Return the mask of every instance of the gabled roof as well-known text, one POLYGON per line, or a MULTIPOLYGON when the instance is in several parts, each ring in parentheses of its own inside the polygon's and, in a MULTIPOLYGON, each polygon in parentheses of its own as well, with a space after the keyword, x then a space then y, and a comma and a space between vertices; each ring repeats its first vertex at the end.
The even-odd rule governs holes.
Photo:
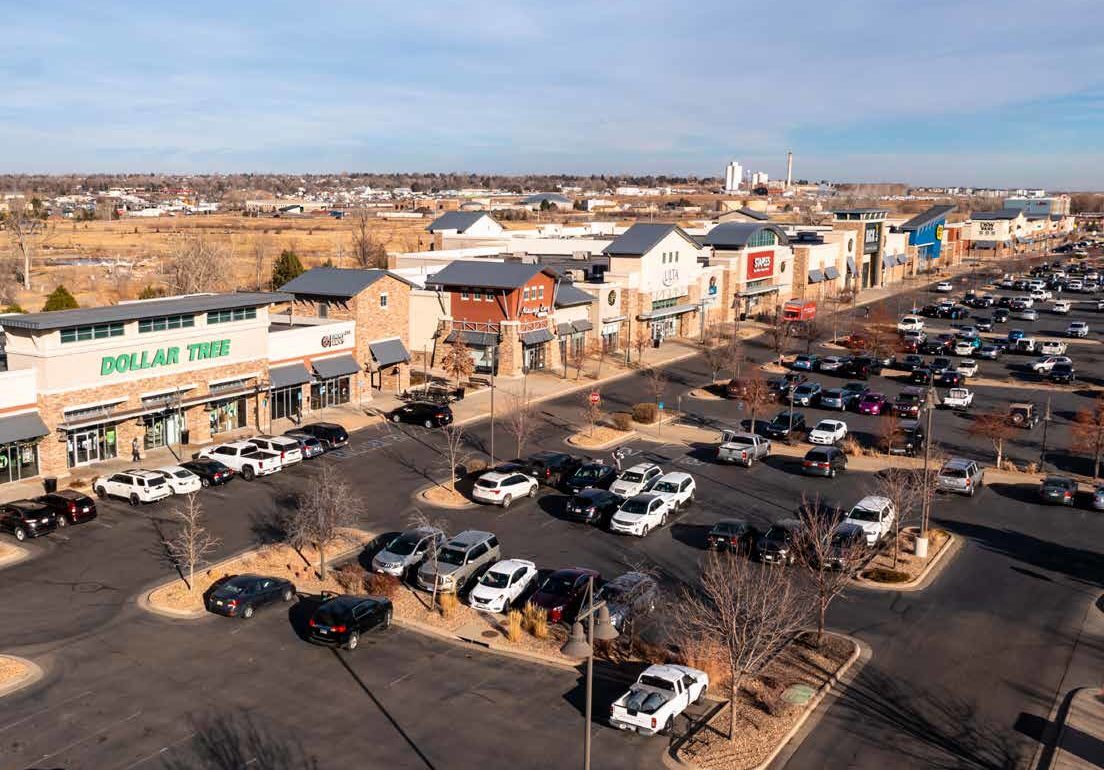
POLYGON ((757 221, 767 221, 771 218, 767 213, 750 209, 746 207, 742 207, 732 213, 735 213, 743 215, 757 221))
POLYGON ((1002 209, 995 211, 986 211, 972 212, 970 216, 971 220, 1011 220, 1016 218, 1024 213, 1021 209, 1002 209))
POLYGON ((558 275, 553 271, 540 265, 517 262, 496 262, 480 260, 458 260, 449 264, 426 278, 426 288, 459 288, 466 287, 481 288, 514 289, 524 286, 535 276, 542 272, 556 279, 558 275))
POLYGON ((695 247, 701 246, 676 224, 664 223, 635 223, 628 230, 603 249, 603 254, 623 256, 641 256, 646 253, 670 233, 676 232, 695 247))
POLYGON ((156 300, 123 303, 109 306, 34 313, 4 315, 3 320, 3 329, 25 329, 41 331, 95 324, 130 321, 172 315, 195 314, 208 311, 267 306, 276 303, 292 301, 293 297, 289 294, 274 292, 236 292, 230 293, 189 295, 156 300))
POLYGON ((901 225, 900 229, 904 231, 910 231, 917 230, 947 216, 948 214, 956 209, 956 205, 937 205, 931 207, 925 211, 918 214, 901 225))
POLYGON ((745 247, 750 239, 759 232, 765 229, 775 232, 778 238, 778 245, 789 245, 789 240, 785 232, 775 224, 754 222, 730 222, 720 224, 708 232, 702 239, 703 245, 726 249, 736 249, 745 247))
POLYGON ((314 296, 348 298, 355 296, 385 276, 389 276, 410 286, 415 286, 409 280, 384 269, 357 269, 322 267, 317 267, 304 272, 281 287, 281 291, 299 295, 310 295, 314 296))
POLYGON ((571 307, 594 303, 597 300, 595 296, 583 290, 576 287, 570 282, 560 284, 555 297, 554 306, 560 308, 571 307))
POLYGON ((427 227, 427 231, 431 233, 447 230, 455 230, 461 234, 484 217, 490 217, 486 211, 452 211, 444 214, 437 218, 427 227))

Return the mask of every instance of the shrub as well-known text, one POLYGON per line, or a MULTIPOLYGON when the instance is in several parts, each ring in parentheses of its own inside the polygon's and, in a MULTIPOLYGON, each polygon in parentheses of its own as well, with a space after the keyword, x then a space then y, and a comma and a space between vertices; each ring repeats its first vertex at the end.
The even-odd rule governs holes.
POLYGON ((1024 472, 1030 474, 1034 474, 1039 472, 1039 467, 1037 463, 1033 462, 1028 462, 1023 469, 1024 472))
POLYGON ((543 608, 530 602, 526 604, 522 612, 522 623, 524 628, 535 637, 542 639, 548 636, 547 611, 543 608))
POLYGON ((907 573, 900 571, 882 567, 878 567, 863 572, 862 577, 875 582, 892 583, 901 583, 906 582, 911 578, 907 573))
POLYGON ((382 596, 393 599, 398 592, 400 586, 400 582, 399 578, 387 574, 369 573, 364 581, 364 586, 367 593, 374 595, 382 596))
POLYGON ((617 412, 612 414, 612 423, 616 430, 623 432, 627 432, 632 430, 632 415, 624 412, 617 412))
POLYGON ((488 469, 488 463, 482 459, 476 458, 468 460, 465 464, 465 468, 468 474, 476 474, 481 473, 488 469))
POLYGON ((362 590, 369 573, 359 564, 351 563, 338 567, 334 572, 334 578, 344 591, 354 593, 362 590))
POLYGON ((656 422, 658 415, 658 406, 653 403, 638 403, 632 407, 632 419, 637 422, 643 424, 650 424, 656 422))
POLYGON ((455 613, 458 608, 460 603, 459 599, 455 593, 447 592, 439 592, 437 596, 437 601, 441 615, 445 618, 449 618, 455 613))
POLYGON ((862 448, 858 441, 850 435, 847 435, 840 441, 839 446, 840 450, 847 456, 856 456, 860 454, 862 450, 862 448))
POLYGON ((549 634, 549 630, 547 618, 547 614, 543 612, 535 617, 530 630, 533 636, 538 639, 546 639, 549 634))
POLYGON ((523 613, 516 609, 511 609, 507 616, 506 635, 509 642, 516 643, 520 641, 523 633, 523 613))
POLYGON ((778 679, 768 676, 763 676, 759 680, 755 689, 754 698, 756 707, 772 716, 778 716, 785 710, 786 704, 782 697, 785 687, 778 679))

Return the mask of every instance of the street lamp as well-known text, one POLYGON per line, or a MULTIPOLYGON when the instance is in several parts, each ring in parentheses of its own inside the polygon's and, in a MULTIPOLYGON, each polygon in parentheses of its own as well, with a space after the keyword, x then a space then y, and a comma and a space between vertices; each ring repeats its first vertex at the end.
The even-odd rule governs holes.
POLYGON ((588 579, 588 606, 585 612, 581 612, 574 623, 568 640, 560 650, 567 657, 579 660, 586 659, 586 682, 583 757, 583 770, 590 770, 593 675, 593 641, 613 641, 620 635, 611 623, 608 607, 605 602, 594 603, 594 579, 591 575, 588 579), (587 632, 585 633, 580 619, 584 614, 587 621, 587 632), (594 623, 596 610, 598 622, 594 623))
POLYGON ((918 558, 926 558, 928 549, 928 525, 931 501, 929 464, 930 460, 930 450, 932 442, 932 419, 937 403, 935 398, 933 386, 929 384, 925 395, 926 423, 924 440, 923 491, 920 531, 916 539, 914 553, 918 558))

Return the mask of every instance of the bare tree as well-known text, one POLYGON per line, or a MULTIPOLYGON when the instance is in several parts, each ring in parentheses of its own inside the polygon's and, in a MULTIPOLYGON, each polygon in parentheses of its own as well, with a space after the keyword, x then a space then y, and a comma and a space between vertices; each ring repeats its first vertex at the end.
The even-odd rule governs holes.
POLYGON ((995 464, 998 469, 1002 466, 1004 442, 1014 436, 1016 431, 1015 427, 1010 424, 1006 416, 997 412, 984 412, 975 414, 967 432, 972 436, 986 439, 991 442, 996 456, 995 464))
POLYGON ((175 508, 170 512, 180 522, 176 533, 163 541, 165 549, 173 563, 186 577, 185 581, 190 592, 195 590, 194 575, 196 568, 202 564, 209 553, 216 549, 220 541, 211 535, 204 525, 202 505, 197 494, 193 493, 186 496, 182 507, 175 508))
POLYGON ((326 549, 339 537, 341 528, 355 524, 363 509, 362 501, 342 475, 337 473, 331 463, 323 463, 317 474, 298 497, 294 508, 285 526, 286 538, 293 547, 300 549, 308 545, 314 545, 319 555, 319 577, 324 580, 327 575, 326 549))
POLYGON ((224 288, 230 254, 228 249, 222 244, 216 242, 203 233, 177 234, 170 244, 164 263, 165 280, 171 292, 175 294, 190 294, 219 291, 224 288))
POLYGON ((774 395, 770 385, 757 368, 748 376, 743 379, 740 383, 739 391, 744 410, 749 413, 751 432, 755 433, 757 417, 761 410, 773 401, 774 395))
MULTIPOLYGON (((872 487, 873 494, 890 499, 897 513, 894 524, 893 563, 894 570, 898 567, 899 553, 900 529, 903 523, 909 521, 923 501, 925 492, 922 471, 898 467, 889 467, 880 471, 875 475, 872 487)), ((934 485, 928 486, 934 491, 934 485)))
POLYGON ((745 677, 758 675, 775 654, 779 653, 805 625, 809 616, 809 599, 796 582, 792 571, 776 566, 764 566, 728 553, 712 553, 705 558, 698 587, 682 589, 679 599, 679 611, 673 618, 681 637, 719 650, 720 660, 729 676, 728 687, 730 706, 727 737, 734 741, 736 733, 736 702, 745 677))
POLYGON ((768 337, 771 348, 776 354, 778 365, 781 365, 784 357, 789 350, 789 346, 794 334, 794 325, 783 320, 780 311, 776 311, 774 318, 768 331, 768 337))
POLYGON ((587 353, 584 347, 575 345, 570 342, 566 345, 569 363, 575 370, 575 380, 579 379, 581 375, 581 370, 585 363, 587 357, 587 353))
POLYGON ((844 592, 862 565, 868 552, 865 543, 865 538, 860 531, 858 539, 849 537, 845 527, 841 527, 843 519, 843 511, 825 506, 817 499, 811 502, 803 500, 802 510, 807 512, 802 518, 801 524, 795 531, 792 547, 801 565, 809 577, 816 606, 817 620, 817 646, 822 643, 826 620, 826 614, 832 602, 844 592))
POLYGON ((536 427, 536 418, 531 397, 529 396, 526 382, 520 393, 507 392, 507 407, 503 418, 503 422, 507 433, 513 437, 516 445, 516 452, 515 457, 521 457, 525 445, 536 427))
POLYGON ((466 450, 465 435, 462 427, 454 424, 441 425, 441 430, 444 452, 449 464, 449 475, 448 488, 453 494, 457 494, 456 483, 457 469, 463 464, 466 458, 466 450))
POLYGON ((806 350, 806 354, 811 354, 813 346, 822 340, 825 335, 825 330, 821 321, 814 318, 797 323, 795 331, 797 337, 805 342, 806 350))
POLYGON ((735 379, 741 376, 743 363, 747 360, 743 342, 736 334, 730 334, 723 348, 725 361, 724 367, 730 371, 731 377, 735 379))
POLYGON ((887 403, 883 408, 887 410, 881 417, 878 423, 878 447, 882 452, 889 454, 894 446, 901 440, 903 433, 899 418, 887 403))
MULTIPOLYGON (((584 394, 583 408, 584 418, 588 425, 588 436, 593 436, 596 427, 601 418, 602 414, 600 401, 592 401, 590 397, 590 391, 584 394)), ((598 392, 596 387, 595 392, 598 392)))
POLYGON ((1100 477, 1101 458, 1104 454, 1104 396, 1098 396, 1091 408, 1079 410, 1074 417, 1071 426, 1071 447, 1074 451, 1091 456, 1093 461, 1093 476, 1094 480, 1100 477))
POLYGON ((459 339, 455 339, 448 347, 441 361, 442 367, 448 375, 454 378, 458 388, 462 379, 470 378, 475 369, 475 363, 466 345, 459 339))
POLYGON ((28 207, 25 198, 15 198, 10 201, 9 209, 3 217, 2 224, 8 236, 12 252, 22 263, 20 274, 23 290, 31 290, 31 274, 34 258, 39 248, 43 246, 52 234, 52 228, 44 213, 28 207))
MULTIPOLYGON (((434 529, 440 530, 444 535, 444 539, 448 539, 448 520, 430 517, 421 510, 416 509, 408 518, 409 526, 413 528, 434 529)), ((439 548, 431 547, 426 552, 425 561, 432 566, 434 577, 430 607, 437 607, 437 580, 439 548)))
POLYGON ((608 353, 606 346, 601 338, 591 338, 586 345, 586 355, 594 359, 596 363, 596 367, 594 378, 600 381, 604 364, 608 353))
POLYGON ((270 240, 267 235, 261 234, 254 237, 251 249, 254 271, 254 285, 258 291, 264 290, 267 286, 271 269, 269 265, 270 249, 270 240))
POLYGON ((708 327, 701 343, 701 349, 703 357, 711 372, 710 385, 715 384, 719 374, 729 363, 729 357, 731 334, 725 329, 718 325, 712 325, 708 327))
POLYGON ((642 365, 644 352, 651 343, 651 339, 645 327, 638 326, 633 338, 631 344, 636 353, 638 366, 642 365))
POLYGON ((362 268, 375 268, 386 269, 388 265, 386 248, 383 242, 378 239, 372 231, 370 215, 366 209, 359 209, 355 215, 353 228, 351 253, 356 266, 362 268))
POLYGON ((645 371, 646 383, 649 392, 652 396, 654 401, 657 405, 661 402, 668 385, 668 379, 666 371, 657 366, 651 366, 645 371))

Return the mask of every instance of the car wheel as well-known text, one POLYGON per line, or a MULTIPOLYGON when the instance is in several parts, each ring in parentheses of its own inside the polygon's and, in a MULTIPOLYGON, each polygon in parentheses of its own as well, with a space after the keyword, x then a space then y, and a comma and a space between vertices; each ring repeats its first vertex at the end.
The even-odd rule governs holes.
POLYGON ((21 527, 17 527, 13 530, 13 534, 17 541, 21 542, 26 540, 26 534, 25 530, 21 527))
POLYGON ((359 643, 359 635, 356 631, 352 631, 349 636, 345 646, 350 651, 354 650, 358 647, 359 643))
POLYGON ((210 486, 210 481, 206 478, 201 478, 201 487, 205 488, 209 488, 210 486))
POLYGON ((530 487, 528 494, 528 497, 533 498, 536 496, 538 490, 539 484, 535 484, 530 487))
POLYGON ((69 522, 66 516, 60 514, 57 518, 57 524, 58 528, 63 528, 68 526, 69 522))
POLYGON ((434 428, 433 421, 429 419, 426 419, 423 424, 425 428, 430 429, 434 428))
POLYGON ((505 509, 511 506, 512 498, 510 495, 506 495, 501 502, 501 506, 505 509))
POLYGON ((283 591, 281 596, 281 600, 286 603, 291 601, 295 596, 295 592, 293 588, 289 587, 283 591))
POLYGON ((255 477, 255 473, 252 466, 246 465, 242 470, 242 478, 247 481, 253 481, 255 477))
POLYGON ((660 734, 667 735, 671 735, 673 726, 673 717, 668 717, 662 728, 659 730, 660 734))
POLYGON ((96 494, 99 499, 107 499, 107 493, 105 488, 101 486, 96 488, 96 494))
POLYGON ((139 505, 140 500, 136 493, 132 493, 129 497, 129 502, 131 506, 135 506, 139 505))
POLYGON ((254 607, 251 605, 246 605, 242 610, 241 614, 241 618, 248 619, 252 617, 254 613, 254 607))
POLYGON ((399 423, 400 421, 400 417, 398 414, 395 414, 391 415, 391 421, 394 423, 399 423))
POLYGON ((383 619, 380 625, 382 629, 387 629, 390 627, 392 619, 392 609, 388 609, 385 614, 383 619))

